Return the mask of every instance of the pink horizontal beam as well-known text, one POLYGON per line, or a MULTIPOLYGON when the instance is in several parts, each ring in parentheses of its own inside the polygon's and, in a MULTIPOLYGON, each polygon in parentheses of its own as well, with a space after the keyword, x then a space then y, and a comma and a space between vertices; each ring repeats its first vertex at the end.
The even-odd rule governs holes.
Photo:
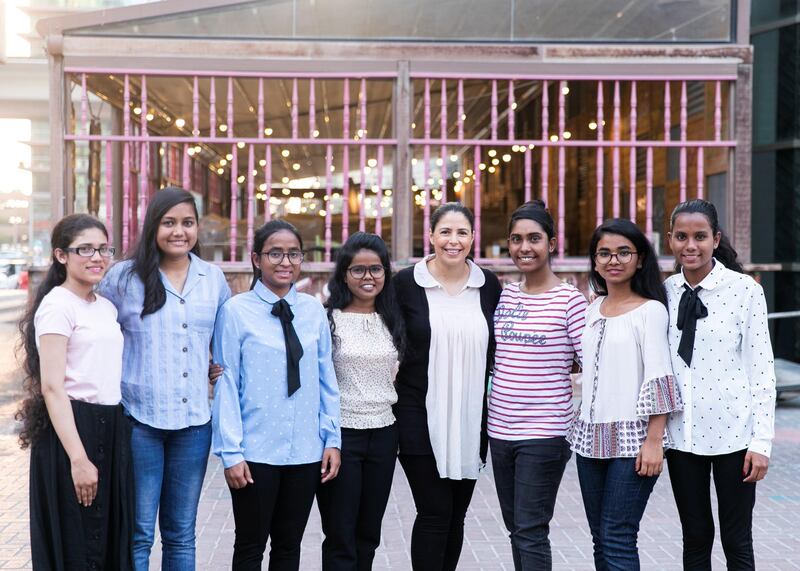
POLYGON ((666 81, 670 80, 705 81, 733 81, 737 79, 736 74, 700 74, 696 75, 686 74, 663 74, 659 75, 649 74, 636 75, 630 74, 625 75, 607 74, 495 74, 469 73, 432 72, 411 72, 410 77, 414 79, 471 79, 494 80, 545 80, 568 81, 603 81, 607 80, 626 81, 666 81))
MULTIPOLYGON (((136 135, 127 137, 123 135, 84 135, 66 134, 63 139, 73 141, 114 141, 178 143, 217 143, 227 145, 231 144, 231 139, 226 137, 191 137, 169 136, 146 136, 136 135)), ((379 144, 390 145, 396 144, 397 140, 392 138, 386 139, 375 139, 363 140, 327 138, 270 138, 266 139, 254 137, 234 137, 235 140, 247 144, 262 144, 291 145, 318 144, 347 145, 354 146, 379 144)), ((717 146, 725 146, 724 142, 717 142, 717 146)))
MULTIPOLYGON (((626 140, 617 141, 577 140, 572 139, 555 141, 536 139, 509 141, 504 139, 495 141, 484 139, 433 139, 415 138, 410 140, 410 145, 443 144, 448 146, 473 145, 507 147, 513 145, 533 145, 543 147, 631 147, 644 148, 648 147, 659 148, 667 147, 674 148, 684 147, 689 148, 721 148, 736 147, 738 143, 734 140, 711 141, 707 140, 667 141, 645 140, 630 141, 626 140)), ((103 141, 170 143, 209 143, 230 144, 231 139, 220 137, 202 137, 194 138, 174 136, 159 136, 89 135, 66 134, 63 139, 69 141, 103 141)), ((377 139, 361 140, 326 138, 311 139, 307 138, 280 138, 260 139, 252 137, 235 138, 246 144, 275 144, 279 145, 298 144, 324 144, 356 146, 381 144, 386 145, 396 145, 396 139, 377 139)))
MULTIPOLYGON (((608 140, 599 141, 594 139, 588 140, 561 140, 555 141, 539 139, 514 140, 466 139, 451 139, 443 140, 437 139, 411 138, 409 144, 422 146, 433 143, 441 143, 449 146, 474 145, 504 147, 509 147, 515 145, 533 145, 541 147, 642 147, 684 147, 688 148, 699 147, 710 147, 717 148, 736 147, 738 143, 734 140, 715 141, 709 140, 664 141, 644 140, 622 140, 618 141, 608 140)), ((86 139, 86 137, 76 137, 74 138, 86 139)), ((150 138, 156 140, 155 136, 150 138)))
MULTIPOLYGON (((175 76, 222 77, 301 78, 328 78, 332 79, 343 78, 373 79, 396 78, 398 73, 394 71, 361 73, 343 72, 259 72, 237 71, 206 71, 177 69, 173 70, 161 69, 129 68, 101 68, 76 66, 74 67, 65 67, 65 73, 75 73, 124 75, 175 76)), ((718 79, 727 79, 725 76, 718 79)))

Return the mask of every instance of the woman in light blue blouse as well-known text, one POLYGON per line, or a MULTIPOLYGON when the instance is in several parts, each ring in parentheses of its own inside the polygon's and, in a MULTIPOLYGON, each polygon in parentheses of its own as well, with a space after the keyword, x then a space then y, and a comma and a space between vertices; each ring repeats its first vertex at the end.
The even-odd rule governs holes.
POLYGON ((195 521, 211 440, 210 409, 208 398, 209 349, 217 311, 231 294, 222 270, 198 258, 198 214, 192 194, 179 188, 167 188, 157 192, 148 206, 139 242, 128 259, 112 267, 99 287, 99 292, 116 306, 124 337, 122 384, 122 403, 133 420, 132 442, 136 504, 133 550, 134 567, 138 571, 147 570, 157 515, 162 541, 162 568, 182 571, 195 569, 195 521))
POLYGON ((231 495, 236 529, 232 569, 237 570, 260 570, 266 543, 270 540, 270 569, 299 569, 301 542, 318 484, 333 479, 339 471, 341 439, 339 417, 339 393, 332 361, 331 336, 326 313, 320 302, 313 297, 296 291, 294 283, 299 276, 303 258, 302 239, 293 225, 281 220, 273 220, 256 231, 251 257, 255 275, 251 290, 234 297, 222 307, 215 328, 213 351, 215 359, 225 369, 215 388, 213 408, 213 452, 221 458, 231 495))

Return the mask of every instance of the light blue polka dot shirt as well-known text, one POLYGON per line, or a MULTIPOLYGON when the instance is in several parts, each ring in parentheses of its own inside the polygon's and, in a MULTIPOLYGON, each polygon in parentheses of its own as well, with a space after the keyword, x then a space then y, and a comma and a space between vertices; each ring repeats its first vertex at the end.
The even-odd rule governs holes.
POLYGON ((223 305, 217 318, 213 340, 213 359, 224 367, 224 372, 216 384, 212 412, 212 452, 221 458, 225 468, 247 461, 276 465, 295 465, 321 461, 324 448, 341 448, 339 392, 332 360, 331 334, 325 310, 316 298, 296 291, 294 285, 284 299, 288 302, 294 315, 293 325, 305 352, 299 363, 301 386, 292 396, 288 396, 285 342, 280 320, 271 314, 273 306, 280 298, 259 281, 253 290, 235 296, 223 305))

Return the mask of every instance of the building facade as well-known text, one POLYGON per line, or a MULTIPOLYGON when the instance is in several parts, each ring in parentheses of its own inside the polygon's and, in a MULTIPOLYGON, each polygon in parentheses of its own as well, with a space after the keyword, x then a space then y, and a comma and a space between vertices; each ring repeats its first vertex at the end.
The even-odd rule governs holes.
POLYGON ((524 200, 543 198, 557 221, 558 250, 554 265, 561 272, 585 272, 589 234, 604 217, 627 217, 641 225, 664 254, 669 212, 679 201, 697 196, 713 199, 743 260, 751 262, 751 89, 750 6, 748 1, 700 0, 587 3, 581 0, 517 1, 502 0, 417 3, 299 0, 242 2, 169 0, 152 4, 45 21, 39 25, 50 63, 51 168, 50 181, 53 216, 76 210, 93 212, 107 221, 124 251, 134 242, 148 198, 161 187, 178 184, 194 192, 202 206, 204 254, 232 271, 246 271, 253 230, 263 220, 282 215, 299 227, 310 250, 310 271, 326 272, 338 246, 353 230, 377 231, 388 240, 396 260, 406 262, 426 254, 430 212, 443 201, 458 199, 476 211, 475 257, 501 270, 510 266, 504 253, 507 215, 524 200))

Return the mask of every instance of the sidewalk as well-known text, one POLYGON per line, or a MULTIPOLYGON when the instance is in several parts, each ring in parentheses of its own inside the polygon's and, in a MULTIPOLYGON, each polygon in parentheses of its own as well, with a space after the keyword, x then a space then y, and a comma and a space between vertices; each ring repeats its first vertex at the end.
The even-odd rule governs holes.
MULTIPOLYGON (((780 404, 777 415, 776 438, 769 475, 759 486, 754 521, 754 533, 757 567, 761 571, 800 569, 796 556, 800 551, 797 517, 800 511, 800 403, 799 399, 780 404)), ((19 393, 18 383, 9 372, 13 357, 13 328, 0 324, 0 569, 30 569, 27 510, 27 453, 19 450, 13 431, 13 413, 19 393)), ((481 475, 467 518, 464 547, 459 570, 512 570, 511 555, 489 468, 481 475)), ((218 459, 212 457, 209 461, 197 525, 198 569, 217 570, 230 568, 234 528, 229 496, 218 459)), ((560 491, 551 533, 555 570, 593 570, 591 543, 583 509, 573 460, 568 466, 560 491)), ((681 570, 681 532, 666 472, 658 481, 643 520, 639 539, 642 570, 681 570)), ((376 555, 374 569, 379 570, 410 570, 409 548, 414 506, 406 480, 398 465, 392 494, 384 521, 382 544, 376 555)), ((303 542, 301 570, 308 571, 320 570, 320 547, 322 539, 318 512, 314 506, 303 542)), ((714 568, 725 569, 724 556, 717 540, 714 568)), ((151 568, 160 568, 160 548, 155 546, 151 568)))

